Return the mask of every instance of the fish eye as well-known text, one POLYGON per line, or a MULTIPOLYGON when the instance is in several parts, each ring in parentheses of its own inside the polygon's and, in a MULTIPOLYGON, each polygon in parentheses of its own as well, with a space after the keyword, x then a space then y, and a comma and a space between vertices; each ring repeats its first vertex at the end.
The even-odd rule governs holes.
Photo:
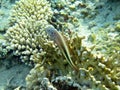
POLYGON ((54 33, 55 32, 51 31, 51 34, 54 35, 54 33))

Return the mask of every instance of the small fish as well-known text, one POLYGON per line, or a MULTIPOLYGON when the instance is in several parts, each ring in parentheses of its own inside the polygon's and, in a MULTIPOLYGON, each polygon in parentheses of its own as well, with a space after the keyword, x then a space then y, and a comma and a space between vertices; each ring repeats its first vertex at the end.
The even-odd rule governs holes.
POLYGON ((76 70, 78 71, 78 69, 75 65, 71 59, 70 55, 70 51, 69 51, 67 43, 65 42, 64 37, 60 34, 62 33, 60 33, 51 25, 49 25, 46 29, 46 31, 50 38, 52 40, 57 44, 59 48, 62 52, 62 53, 65 57, 68 62, 71 66, 72 67, 76 70))

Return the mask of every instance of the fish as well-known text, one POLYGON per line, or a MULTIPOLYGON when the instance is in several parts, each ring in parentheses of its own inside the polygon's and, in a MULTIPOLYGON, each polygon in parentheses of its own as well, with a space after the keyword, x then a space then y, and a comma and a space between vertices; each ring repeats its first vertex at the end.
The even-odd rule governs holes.
POLYGON ((62 53, 66 59, 67 61, 70 65, 72 67, 77 71, 78 71, 78 69, 73 62, 70 56, 70 52, 68 46, 68 44, 67 44, 65 39, 61 33, 54 28, 54 26, 50 25, 46 27, 46 32, 50 38, 50 39, 54 41, 54 43, 56 43, 59 48, 62 52, 62 53))

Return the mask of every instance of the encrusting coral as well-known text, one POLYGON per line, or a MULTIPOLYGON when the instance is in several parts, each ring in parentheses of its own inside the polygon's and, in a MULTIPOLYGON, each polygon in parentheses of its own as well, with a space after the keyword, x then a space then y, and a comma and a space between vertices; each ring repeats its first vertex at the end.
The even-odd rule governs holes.
POLYGON ((19 0, 15 5, 12 11, 12 14, 10 19, 11 25, 11 27, 7 30, 6 35, 7 40, 9 43, 10 45, 6 47, 12 49, 13 49, 15 55, 20 56, 21 59, 25 62, 29 62, 29 60, 32 54, 35 53, 41 52, 41 45, 40 47, 38 40, 37 42, 37 38, 41 33, 44 29, 47 24, 48 24, 47 20, 51 18, 52 14, 51 7, 50 9, 50 4, 45 0, 19 0))

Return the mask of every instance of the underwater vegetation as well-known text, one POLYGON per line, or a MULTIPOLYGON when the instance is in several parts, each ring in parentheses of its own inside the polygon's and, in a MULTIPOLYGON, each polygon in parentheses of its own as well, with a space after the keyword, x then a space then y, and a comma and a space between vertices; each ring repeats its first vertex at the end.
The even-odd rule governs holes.
MULTIPOLYGON (((12 10, 12 13, 10 17, 10 26, 6 32, 4 40, 6 40, 6 50, 10 51, 11 49, 13 55, 20 57, 21 61, 26 64, 34 66, 29 73, 26 78, 26 90, 37 90, 41 89, 46 90, 52 89, 53 90, 61 90, 60 88, 68 90, 85 90, 89 89, 98 90, 120 90, 120 50, 119 46, 120 40, 120 22, 115 23, 115 27, 111 28, 109 26, 105 32, 103 27, 99 32, 98 37, 95 33, 91 34, 89 38, 92 44, 93 45, 88 46, 84 44, 84 40, 89 37, 81 36, 76 30, 81 29, 79 23, 80 22, 78 18, 84 18, 84 19, 88 18, 92 19, 98 12, 89 13, 93 11, 90 5, 87 4, 90 2, 85 2, 85 0, 78 1, 76 0, 71 0, 69 2, 62 0, 24 0, 17 1, 12 10), (76 12, 77 8, 81 8, 80 12, 80 16, 77 17, 76 12), (116 33, 115 37, 111 37, 111 32, 116 33), (102 38, 98 39, 99 36, 102 32, 102 38), (64 6, 67 9, 63 9, 64 6), (107 42, 103 41, 107 39, 107 42), (72 13, 69 11, 72 10, 72 13), (73 28, 77 27, 77 29, 73 28)), ((3 50, 0 47, 0 54, 3 50)), ((7 53, 7 51, 4 52, 7 53)))

